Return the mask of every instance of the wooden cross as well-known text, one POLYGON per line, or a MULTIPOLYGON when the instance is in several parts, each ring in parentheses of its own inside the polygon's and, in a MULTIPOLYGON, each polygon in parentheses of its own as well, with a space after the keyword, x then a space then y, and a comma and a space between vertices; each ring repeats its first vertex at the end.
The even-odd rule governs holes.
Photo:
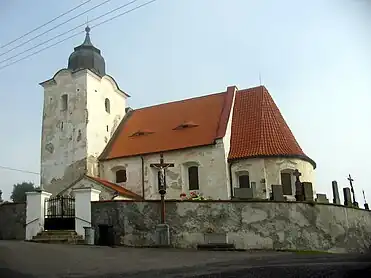
POLYGON ((298 178, 302 175, 297 168, 296 170, 295 168, 295 172, 294 170, 293 174, 296 178, 296 182, 300 182, 300 178, 298 178))

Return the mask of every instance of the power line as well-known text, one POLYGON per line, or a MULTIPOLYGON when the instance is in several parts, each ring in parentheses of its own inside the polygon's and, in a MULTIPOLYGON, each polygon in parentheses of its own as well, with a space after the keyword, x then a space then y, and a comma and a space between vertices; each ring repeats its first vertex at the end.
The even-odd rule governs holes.
POLYGON ((53 30, 83 15, 111 1, 112 0, 107 0, 103 2, 81 13, 59 24, 53 27, 34 37, 33 37, 26 41, 0 54, 0 57, 30 42, 43 35, 44 35, 53 30))
MULTIPOLYGON (((81 31, 77 33, 46 47, 39 50, 26 56, 8 64, 1 67, 0 66, 0 70, 7 67, 33 56, 39 53, 52 47, 61 43, 78 35, 84 32, 85 31, 81 31)), ((99 26, 112 20, 131 12, 138 9, 142 7, 150 4, 157 1, 158 0, 152 0, 147 2, 120 14, 102 22, 91 27, 91 29, 95 27, 99 26)))
POLYGON ((14 168, 4 166, 0 166, 0 169, 2 169, 14 171, 25 173, 33 174, 38 175, 40 175, 40 173, 30 171, 14 168))
MULTIPOLYGON (((51 41, 55 39, 71 32, 87 24, 83 23, 62 33, 55 36, 49 39, 38 44, 27 49, 12 56, 0 61, 0 65, 1 64, 19 56, 20 55, 28 52, 34 49, 51 41)), ((89 21, 91 22, 95 21, 105 16, 123 8, 140 0, 133 0, 110 11, 106 13, 91 20, 89 21)), ((68 37, 68 38, 72 38, 73 36, 72 37, 68 37)), ((81 32, 77 33, 80 34, 81 32)), ((2 56, 1 54, 0 57, 2 56)))
POLYGON ((73 11, 90 2, 92 1, 90 0, 88 0, 63 13, 49 21, 37 27, 21 36, 1 46, 0 49, 5 47, 19 40, 32 33, 49 24, 60 18, 69 13, 73 11))

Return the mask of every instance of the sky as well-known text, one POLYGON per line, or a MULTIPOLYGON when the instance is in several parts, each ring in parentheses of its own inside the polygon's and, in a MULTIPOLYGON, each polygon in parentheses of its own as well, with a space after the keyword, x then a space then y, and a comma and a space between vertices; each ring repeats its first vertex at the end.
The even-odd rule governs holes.
MULTIPOLYGON (((131 95, 128 106, 136 108, 223 91, 232 84, 241 89, 260 85, 259 74, 262 84, 266 86, 305 153, 317 163, 315 184, 317 193, 325 193, 332 200, 331 181, 338 180, 340 195, 343 187, 348 185, 347 175, 353 175, 357 201, 363 205, 362 188, 371 204, 371 180, 368 174, 371 154, 371 20, 369 16, 371 5, 369 0, 312 0, 308 1, 284 0, 157 0, 157 1, 91 29, 91 38, 94 45, 100 48, 105 59, 107 72, 115 78, 121 88, 131 95)), ((94 0, 65 16, 9 46, 2 46, 81 3, 87 0, 36 0, 32 1, 10 0, 0 0, 0 125, 2 132, 0 139, 0 166, 20 169, 38 173, 40 168, 40 150, 43 90, 39 83, 52 77, 58 70, 67 66, 68 57, 75 46, 81 44, 84 38, 83 33, 15 64, 8 64, 50 45, 77 32, 83 32, 84 26, 15 58, 9 58, 85 22, 89 19, 92 26, 145 2, 141 0, 96 21, 95 18, 128 2, 123 0, 113 0, 8 53, 3 53, 37 35, 104 1, 94 0)), ((31 181, 38 185, 40 177, 36 174, 16 172, 0 168, 0 188, 3 192, 3 198, 8 200, 14 183, 31 181)))

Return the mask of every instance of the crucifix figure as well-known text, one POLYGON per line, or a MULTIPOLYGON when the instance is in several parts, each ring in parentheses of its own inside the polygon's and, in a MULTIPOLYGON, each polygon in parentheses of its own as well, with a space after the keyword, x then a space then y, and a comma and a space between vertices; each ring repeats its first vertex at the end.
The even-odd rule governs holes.
POLYGON ((299 171, 298 169, 295 169, 293 173, 293 175, 296 177, 295 186, 296 191, 295 189, 296 194, 295 195, 296 201, 304 201, 304 194, 301 181, 300 180, 300 176, 302 175, 299 171))
POLYGON ((357 207, 358 207, 358 204, 355 199, 355 195, 354 191, 353 184, 354 179, 352 178, 350 174, 349 173, 349 177, 347 178, 349 181, 351 189, 351 191, 353 195, 353 205, 357 207))
POLYGON ((160 163, 156 163, 150 164, 150 167, 152 167, 159 170, 159 193, 161 196, 161 224, 164 224, 165 222, 165 202, 164 195, 166 194, 165 175, 165 170, 170 167, 174 167, 174 164, 172 163, 165 163, 163 158, 163 154, 161 154, 160 157, 160 163))

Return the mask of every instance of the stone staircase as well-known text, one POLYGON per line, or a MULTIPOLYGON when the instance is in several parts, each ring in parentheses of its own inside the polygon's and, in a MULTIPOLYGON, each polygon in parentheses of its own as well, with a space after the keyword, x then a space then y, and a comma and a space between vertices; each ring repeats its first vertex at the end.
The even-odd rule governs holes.
POLYGON ((77 234, 75 231, 71 230, 63 230, 59 231, 43 231, 39 233, 35 236, 33 237, 32 242, 41 243, 65 244, 84 244, 84 240, 82 236, 77 234))

